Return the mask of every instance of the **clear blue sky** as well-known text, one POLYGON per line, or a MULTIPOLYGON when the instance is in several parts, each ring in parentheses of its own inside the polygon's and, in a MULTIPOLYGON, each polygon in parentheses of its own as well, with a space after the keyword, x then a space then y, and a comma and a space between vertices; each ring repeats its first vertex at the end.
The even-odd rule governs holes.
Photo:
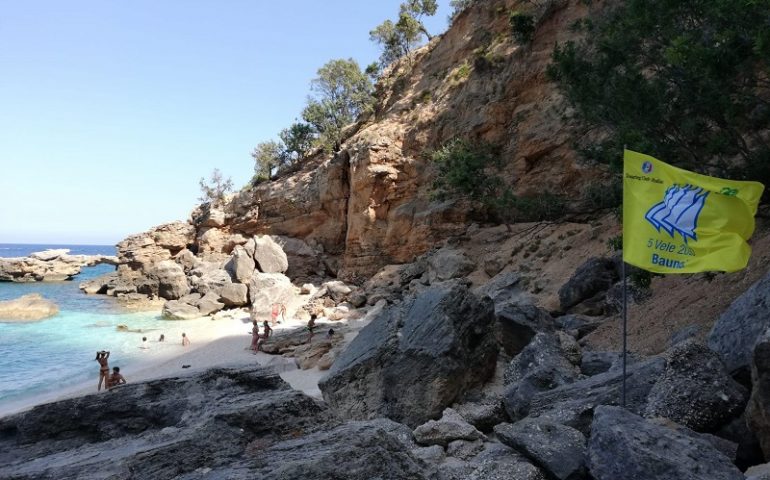
MULTIPOLYGON (((218 167, 240 187, 250 179, 254 168, 249 153, 257 142, 272 138, 299 116, 317 69, 330 59, 354 57, 363 67, 378 57, 378 48, 369 41, 368 32, 385 18, 395 18, 400 0, 304 0, 286 1, 240 0, 236 1, 160 0, 23 1, 0 0, 0 243, 74 243, 109 244, 160 223, 187 218, 199 195, 198 179, 218 167)), ((441 0, 439 13, 425 23, 433 34, 445 30, 450 0, 441 0)))

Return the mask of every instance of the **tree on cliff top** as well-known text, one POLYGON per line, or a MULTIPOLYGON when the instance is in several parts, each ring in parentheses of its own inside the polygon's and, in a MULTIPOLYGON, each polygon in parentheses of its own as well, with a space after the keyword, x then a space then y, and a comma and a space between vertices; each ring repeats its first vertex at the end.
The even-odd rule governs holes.
POLYGON ((278 142, 271 140, 270 141, 260 142, 250 154, 254 160, 255 175, 253 179, 252 183, 258 183, 264 181, 269 180, 276 171, 282 162, 283 152, 284 147, 278 142))
POLYGON ((371 110, 374 99, 372 95, 373 87, 371 81, 361 69, 356 61, 352 59, 336 59, 329 62, 318 70, 318 76, 311 82, 311 89, 315 95, 310 97, 307 105, 302 113, 302 118, 315 128, 319 135, 318 140, 321 146, 328 151, 336 151, 339 147, 339 143, 343 140, 342 135, 343 128, 352 123, 362 114, 371 110))
POLYGON ((395 22, 387 20, 373 29, 370 33, 370 39, 381 46, 383 50, 380 59, 381 64, 385 66, 406 55, 418 45, 424 35, 429 41, 432 37, 422 22, 423 16, 433 16, 437 10, 437 0, 409 0, 400 5, 399 19, 395 22))
POLYGON ((602 16, 584 20, 577 25, 586 30, 585 41, 577 43, 571 42, 555 48, 549 74, 559 83, 586 123, 608 134, 605 140, 585 149, 587 156, 620 168, 623 146, 650 154, 688 169, 736 178, 770 180, 770 148, 767 137, 770 115, 770 0, 627 0, 602 16))
POLYGON ((197 199, 203 203, 209 203, 213 205, 221 204, 224 200, 226 195, 232 191, 233 185, 231 178, 224 178, 220 170, 218 169, 214 169, 208 181, 203 177, 198 180, 202 195, 197 199))

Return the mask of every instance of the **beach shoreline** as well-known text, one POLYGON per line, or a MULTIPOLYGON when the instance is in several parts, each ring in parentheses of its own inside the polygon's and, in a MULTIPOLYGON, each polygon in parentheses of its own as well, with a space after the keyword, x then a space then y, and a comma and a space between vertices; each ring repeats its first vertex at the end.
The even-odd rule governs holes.
MULTIPOLYGON (((249 348, 251 341, 250 332, 252 325, 246 310, 231 310, 217 316, 183 321, 168 321, 162 330, 166 332, 174 331, 173 337, 166 334, 166 340, 162 343, 154 336, 147 339, 149 348, 142 352, 147 358, 123 364, 110 363, 110 367, 119 366, 128 383, 135 383, 194 374, 213 368, 242 367, 257 364, 272 367, 294 388, 316 398, 321 398, 317 383, 324 373, 315 369, 299 370, 294 359, 259 352, 255 355, 249 348), (183 347, 176 334, 183 329, 192 342, 189 347, 183 347)), ((103 394, 106 390, 97 393, 98 369, 95 363, 93 379, 52 392, 48 392, 0 404, 0 418, 30 410, 39 405, 94 394, 103 394)), ((287 318, 272 328, 277 332, 303 327, 306 322, 292 318, 287 318)))

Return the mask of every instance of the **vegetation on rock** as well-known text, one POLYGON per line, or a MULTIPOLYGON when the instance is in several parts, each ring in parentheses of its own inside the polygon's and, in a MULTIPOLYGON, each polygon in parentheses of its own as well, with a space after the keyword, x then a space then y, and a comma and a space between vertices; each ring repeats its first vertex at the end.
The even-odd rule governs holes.
POLYGON ((214 169, 211 174, 208 180, 200 177, 199 184, 201 191, 201 196, 198 200, 204 203, 218 204, 224 201, 226 195, 232 191, 233 187, 233 183, 230 177, 225 178, 219 169, 214 169))
POLYGON ((370 39, 381 46, 383 50, 380 59, 381 66, 386 66, 407 55, 419 45, 424 35, 429 41, 432 37, 422 22, 422 17, 435 15, 438 7, 436 0, 408 0, 400 5, 399 19, 395 22, 387 20, 373 29, 370 33, 370 39))

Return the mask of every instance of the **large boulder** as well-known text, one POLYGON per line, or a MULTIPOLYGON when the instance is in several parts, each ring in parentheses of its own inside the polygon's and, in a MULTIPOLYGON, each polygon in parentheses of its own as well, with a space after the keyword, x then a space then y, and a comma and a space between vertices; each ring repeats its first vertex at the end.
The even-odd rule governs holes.
POLYGON ((739 375, 748 378, 753 350, 757 339, 770 325, 770 272, 767 275, 755 283, 726 309, 713 326, 708 338, 708 346, 721 356, 729 372, 734 375, 739 375))
POLYGON ((195 306, 176 300, 172 300, 165 302, 165 303, 162 309, 162 317, 171 320, 185 320, 197 318, 203 316, 200 310, 195 306))
POLYGON ((486 295, 492 299, 495 305, 496 309, 508 304, 515 304, 520 305, 533 303, 532 297, 521 284, 521 275, 517 272, 506 272, 495 275, 489 282, 476 289, 475 293, 481 296, 486 295))
POLYGON ((605 293, 619 278, 616 261, 610 258, 591 258, 579 267, 568 281, 558 291, 561 310, 565 312, 579 304, 598 295, 603 297, 605 293))
POLYGON ((219 301, 220 295, 213 292, 209 292, 196 302, 195 305, 198 309, 200 311, 200 315, 205 316, 211 315, 221 310, 225 307, 225 304, 219 301))
POLYGON ((753 388, 746 413, 747 423, 759 441, 762 450, 766 458, 770 458, 770 329, 768 329, 759 338, 754 349, 752 364, 752 376, 753 388))
POLYGON ((452 282, 431 287, 418 296, 409 298, 402 303, 384 310, 369 323, 347 347, 333 365, 328 375, 318 383, 324 398, 342 417, 362 419, 384 416, 414 427, 437 416, 466 390, 485 381, 494 371, 497 353, 492 327, 494 320, 494 306, 489 298, 479 299, 460 283, 452 282))
POLYGON ((288 304, 291 299, 295 296, 295 289, 288 277, 279 273, 264 273, 256 272, 252 278, 249 285, 249 298, 252 305, 252 313, 255 318, 268 318, 271 312, 271 305, 277 303, 288 304))
POLYGON ((417 427, 413 433, 415 439, 419 444, 426 445, 440 445, 445 448, 450 442, 457 440, 463 440, 472 441, 486 438, 483 434, 472 425, 467 422, 462 416, 451 408, 446 408, 439 420, 430 420, 424 424, 417 427))
POLYGON ((29 322, 42 320, 56 315, 59 311, 58 306, 54 303, 44 298, 39 294, 29 294, 12 300, 0 301, 0 322, 29 322))
POLYGON ((171 260, 165 260, 156 264, 150 272, 150 276, 158 282, 158 295, 162 298, 169 300, 175 300, 180 298, 190 292, 190 288, 182 266, 171 260))
POLYGON ((232 283, 232 279, 227 271, 223 269, 213 269, 206 272, 196 280, 195 285, 197 292, 205 296, 209 293, 220 295, 223 289, 232 283))
POLYGON ((512 357, 520 353, 532 340, 538 332, 553 332, 554 324, 553 319, 548 312, 532 304, 507 304, 496 308, 497 317, 496 328, 497 339, 506 354, 512 357))
POLYGON ((427 266, 428 280, 432 283, 444 281, 464 277, 470 273, 476 268, 476 264, 471 260, 467 256, 464 252, 450 247, 443 247, 425 256, 425 261, 427 266))
POLYGON ((563 480, 575 480, 584 476, 586 452, 586 439, 582 433, 570 427, 547 421, 537 419, 518 422, 514 424, 501 424, 495 427, 495 431, 500 441, 520 452, 556 479, 563 480))
POLYGON ((507 386, 504 396, 505 408, 512 419, 522 418, 527 415, 530 400, 536 393, 548 390, 571 383, 580 377, 580 370, 565 357, 558 337, 553 334, 538 333, 533 341, 512 360, 506 369, 504 379, 507 386))
POLYGON ((287 256, 288 264, 288 268, 285 273, 293 282, 297 284, 310 281, 319 278, 323 278, 326 272, 326 268, 322 259, 322 254, 317 251, 304 241, 297 238, 282 236, 273 236, 274 240, 279 244, 287 256))
POLYGON ((256 264, 252 255, 250 255, 244 247, 239 245, 234 248, 231 259, 228 262, 225 267, 232 277, 233 281, 244 284, 248 284, 255 272, 256 264))
POLYGON ((654 424, 621 408, 608 406, 601 406, 596 409, 588 445, 588 461, 590 473, 595 480, 744 480, 744 476, 727 457, 705 440, 678 432, 660 425, 654 424))
POLYGON ((248 289, 247 285, 236 283, 232 283, 224 286, 219 293, 219 300, 227 306, 230 307, 237 307, 246 305, 249 301, 248 296, 248 289))
POLYGON ((272 237, 266 235, 254 237, 254 259, 260 271, 264 273, 283 273, 287 271, 288 267, 288 260, 286 254, 278 243, 274 241, 272 237))
MULTIPOLYGON (((623 380, 622 369, 614 369, 607 372, 574 382, 560 387, 535 394, 529 402, 529 416, 546 418, 573 427, 586 434, 589 430, 594 408, 600 405, 620 405, 622 396, 622 386, 623 380)), ((659 357, 652 358, 630 365, 627 370, 626 386, 627 390, 626 407, 633 412, 642 416, 647 403, 647 398, 652 388, 665 371, 666 359, 659 357)))
POLYGON ((649 393, 645 416, 650 417, 664 417, 698 432, 709 432, 714 431, 742 412, 748 397, 746 390, 729 376, 718 355, 703 345, 690 341, 677 345, 667 352, 667 366, 665 372, 649 393))

